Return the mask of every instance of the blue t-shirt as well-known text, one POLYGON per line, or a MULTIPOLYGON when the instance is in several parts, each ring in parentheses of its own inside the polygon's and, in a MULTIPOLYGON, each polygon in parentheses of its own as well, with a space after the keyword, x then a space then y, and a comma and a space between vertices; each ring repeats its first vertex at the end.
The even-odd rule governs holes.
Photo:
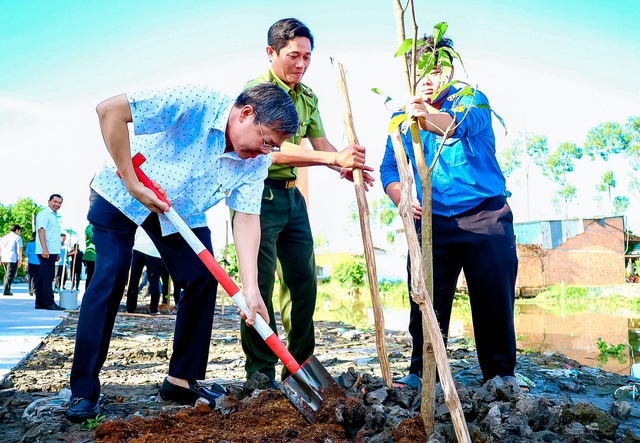
MULTIPOLYGON (((465 112, 456 108, 461 105, 469 106, 472 100, 471 96, 457 97, 450 97, 458 91, 452 86, 439 112, 448 112, 459 124, 452 136, 447 139, 432 173, 432 190, 433 214, 452 216, 462 213, 475 207, 488 198, 506 194, 506 182, 495 155, 495 139, 492 127, 490 110, 473 106, 463 119, 465 112)), ((380 170, 383 190, 391 183, 400 181, 390 135, 389 136, 380 170)), ((427 166, 431 164, 443 137, 427 131, 420 131, 427 166)), ((416 161, 410 134, 403 134, 404 149, 412 165, 419 201, 422 202, 421 186, 417 170, 416 161)), ((478 90, 473 101, 475 105, 481 104, 488 105, 488 99, 478 90)))
POLYGON ((25 256, 27 259, 28 264, 33 265, 39 265, 40 263, 35 250, 36 249, 36 245, 35 240, 28 242, 25 248, 25 253, 24 251, 25 256))

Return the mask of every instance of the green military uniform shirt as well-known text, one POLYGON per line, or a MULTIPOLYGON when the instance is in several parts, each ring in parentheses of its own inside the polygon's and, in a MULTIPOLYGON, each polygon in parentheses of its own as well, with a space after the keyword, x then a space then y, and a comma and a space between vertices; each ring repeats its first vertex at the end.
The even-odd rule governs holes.
MULTIPOLYGON (((270 69, 265 74, 248 82, 245 86, 245 88, 252 86, 259 83, 268 82, 276 84, 289 94, 297 111, 299 120, 299 127, 297 133, 287 141, 299 145, 302 139, 306 137, 311 138, 323 137, 325 134, 318 108, 318 99, 311 89, 302 83, 296 84, 294 89, 290 88, 283 82, 270 69)), ((285 165, 276 164, 272 164, 268 173, 268 177, 274 179, 289 180, 297 178, 297 168, 285 165)))

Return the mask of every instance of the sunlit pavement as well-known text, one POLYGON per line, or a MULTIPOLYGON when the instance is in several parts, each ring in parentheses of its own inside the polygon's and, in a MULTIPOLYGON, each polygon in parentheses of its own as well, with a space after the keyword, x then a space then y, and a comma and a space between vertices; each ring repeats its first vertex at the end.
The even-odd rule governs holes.
MULTIPOLYGON (((27 283, 13 283, 12 288, 13 296, 6 296, 0 295, 0 380, 2 380, 9 371, 16 366, 34 349, 40 345, 42 341, 68 314, 64 311, 35 310, 35 297, 28 295, 27 283)), ((54 294, 56 303, 59 303, 59 294, 54 294)))

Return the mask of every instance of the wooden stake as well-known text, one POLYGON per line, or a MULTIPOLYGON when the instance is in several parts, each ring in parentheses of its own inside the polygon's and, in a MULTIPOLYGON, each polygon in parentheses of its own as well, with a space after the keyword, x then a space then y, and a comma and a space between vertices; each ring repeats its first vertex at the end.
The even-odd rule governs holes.
MULTIPOLYGON (((432 346, 446 404, 450 411, 455 432, 459 442, 471 443, 471 441, 463 411, 459 400, 450 369, 442 335, 428 294, 422 269, 421 251, 413 219, 411 191, 413 180, 404 149, 399 127, 391 136, 401 184, 401 197, 398 209, 403 221, 410 254, 412 278, 412 298, 418 305, 423 318, 423 327, 428 335, 432 346)), ((431 416, 431 411, 426 411, 425 404, 430 400, 428 392, 423 384, 421 414, 422 418, 431 416)), ((433 421, 431 426, 428 430, 426 421, 425 428, 429 437, 433 432, 433 421)))
MULTIPOLYGON (((373 308, 375 327, 376 346, 383 379, 389 389, 392 385, 392 378, 384 340, 384 318, 377 283, 377 274, 374 249, 370 229, 370 215, 363 182, 362 169, 354 168, 353 173, 354 184, 358 209, 366 263, 367 273, 373 308)), ((354 145, 359 144, 355 133, 350 102, 343 68, 341 63, 336 63, 338 71, 338 87, 343 98, 344 110, 343 120, 349 144, 354 145)))

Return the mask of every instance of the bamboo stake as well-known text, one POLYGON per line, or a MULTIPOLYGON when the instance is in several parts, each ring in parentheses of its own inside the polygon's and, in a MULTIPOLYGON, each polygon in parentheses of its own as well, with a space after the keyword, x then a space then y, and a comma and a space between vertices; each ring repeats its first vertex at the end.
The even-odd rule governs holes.
MULTIPOLYGON (((399 206, 399 212, 403 221, 410 254, 412 278, 412 298, 418 305, 423 318, 423 328, 430 338, 446 404, 450 411, 455 432, 459 442, 471 442, 466 422, 450 369, 442 335, 426 287, 422 268, 420 247, 413 219, 411 204, 411 188, 413 180, 404 150, 400 131, 398 127, 391 136, 394 152, 400 175, 401 191, 401 198, 399 206)), ((428 395, 423 386, 421 414, 424 420, 424 402, 429 399, 428 395)), ((429 437, 433 432, 433 427, 429 430, 425 428, 429 437)))
MULTIPOLYGON (((398 33, 398 45, 401 45, 405 40, 404 13, 405 11, 402 5, 400 0, 394 0, 394 8, 395 14, 398 33)), ((409 85, 410 90, 412 90, 411 87, 412 82, 411 80, 409 68, 409 62, 406 56, 400 58, 403 76, 405 83, 409 85)))
MULTIPOLYGON (((415 276, 419 275, 424 285, 425 294, 417 297, 424 297, 432 307, 433 287, 433 266, 432 233, 431 171, 427 167, 419 130, 415 121, 411 126, 411 135, 422 192, 422 202, 423 214, 421 226, 422 252, 418 251, 417 257, 422 256, 421 261, 417 261, 421 266, 414 266, 414 258, 411 262, 412 288, 412 298, 416 301, 416 285, 414 285, 415 276)), ((423 343, 422 392, 421 408, 420 412, 427 435, 432 435, 435 424, 436 383, 436 364, 431 337, 428 332, 427 316, 422 315, 423 343)), ((416 70, 417 34, 418 30, 415 18, 413 0, 408 0, 407 9, 409 9, 413 31, 412 35, 413 41, 410 60, 403 56, 406 69, 405 81, 410 95, 416 95, 416 70), (409 75, 409 65, 412 70, 409 75)), ((403 42, 405 37, 404 12, 399 0, 394 1, 399 34, 403 42)), ((411 190, 409 186, 407 214, 412 221, 411 190)), ((414 233, 415 225, 411 224, 414 233)))
MULTIPOLYGON (((375 327, 376 346, 383 379, 389 389, 392 385, 392 378, 384 341, 385 332, 384 325, 384 317, 378 290, 376 264, 374 251, 370 228, 370 214, 363 183, 362 169, 354 168, 353 173, 354 184, 358 209, 366 263, 367 267, 367 273, 373 308, 375 327)), ((343 120, 349 144, 355 145, 359 144, 355 133, 350 102, 342 63, 336 63, 338 71, 338 87, 342 95, 344 106, 343 120)))

